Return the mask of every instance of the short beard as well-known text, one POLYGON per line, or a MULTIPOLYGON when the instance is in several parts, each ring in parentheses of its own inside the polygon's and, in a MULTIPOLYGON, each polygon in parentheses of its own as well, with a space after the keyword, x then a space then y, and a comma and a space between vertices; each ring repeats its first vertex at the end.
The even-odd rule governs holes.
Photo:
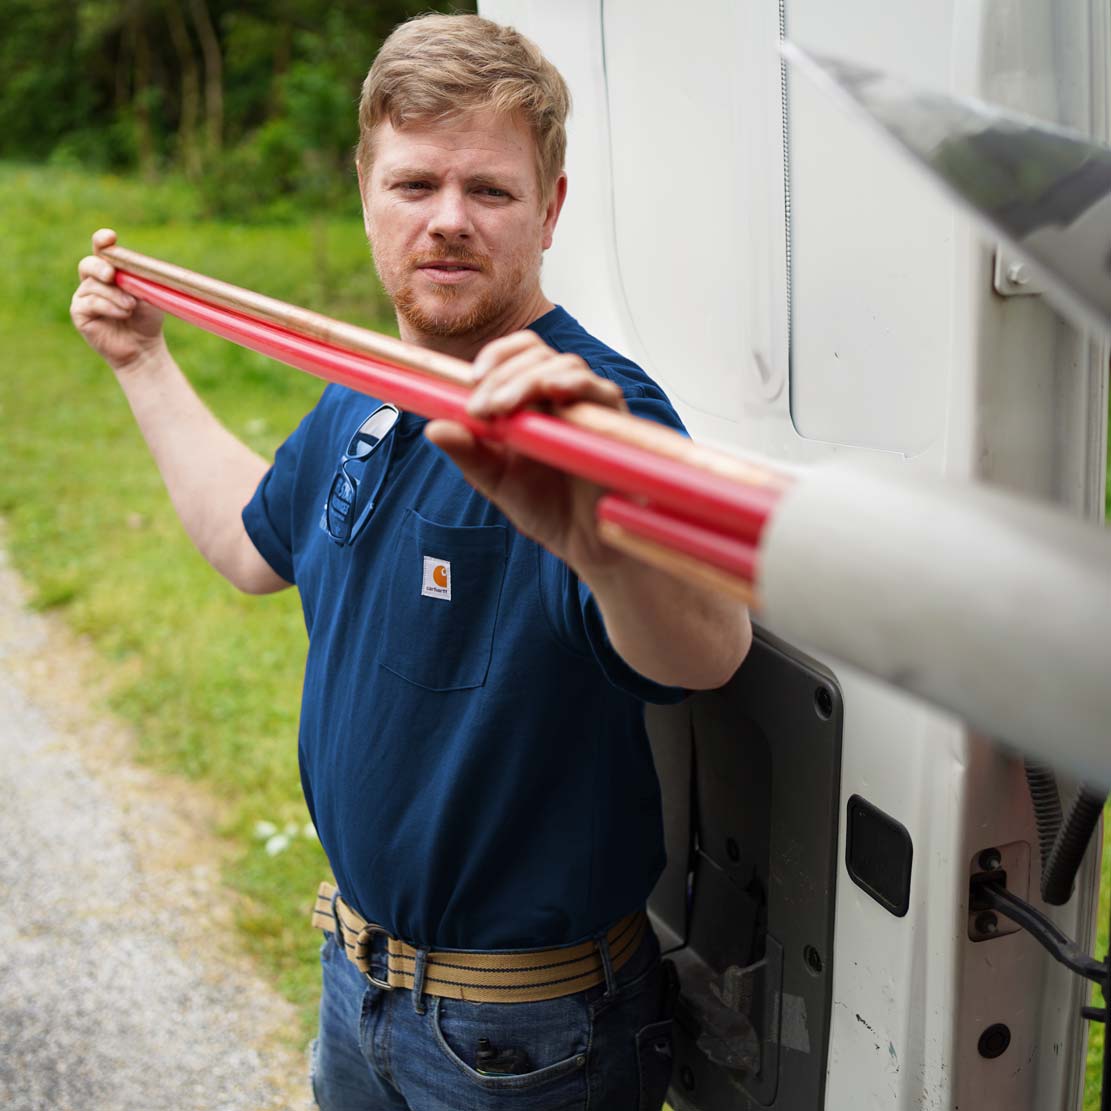
MULTIPOLYGON (((406 281, 393 291, 388 291, 396 312, 417 334, 439 338, 456 338, 482 333, 512 306, 502 290, 516 291, 521 288, 528 268, 522 259, 500 288, 489 289, 462 315, 450 311, 461 292, 454 286, 436 287, 433 294, 446 311, 428 310, 419 304, 411 282, 406 281)), ((473 263, 485 274, 490 270, 490 259, 457 244, 451 249, 433 254, 411 255, 404 260, 404 272, 410 273, 419 267, 440 258, 473 263)))
MULTIPOLYGON (((494 291, 488 291, 463 315, 447 312, 439 313, 427 310, 418 303, 411 284, 407 283, 396 292, 393 301, 396 312, 416 333, 441 338, 454 338, 481 331, 497 319, 504 310, 504 304, 499 301, 494 291)), ((458 291, 452 287, 436 290, 436 295, 446 309, 458 298, 458 291)))

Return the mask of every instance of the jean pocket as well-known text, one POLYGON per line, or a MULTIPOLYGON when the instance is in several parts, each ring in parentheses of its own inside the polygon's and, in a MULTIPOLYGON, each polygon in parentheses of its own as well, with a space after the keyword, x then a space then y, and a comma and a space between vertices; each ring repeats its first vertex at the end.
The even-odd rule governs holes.
POLYGON ((438 997, 428 1013, 435 1039, 445 1059, 476 1088, 491 1094, 521 1092, 521 1106, 542 1111, 585 1106, 587 1093, 587 1065, 590 1036, 589 1016, 581 1000, 573 996, 537 1003, 507 1004, 472 1004, 438 997), (476 1069, 476 1051, 482 1038, 497 1051, 517 1050, 524 1058, 524 1071, 512 1074, 494 1075, 476 1069))
POLYGON ((670 1081, 674 1058, 673 1035, 673 1020, 669 1018, 647 1025, 637 1032, 636 1043, 639 1084, 639 1111, 660 1111, 666 1097, 670 1081))
POLYGON ((378 661, 381 667, 422 688, 439 691, 466 689, 483 686, 488 671, 507 558, 507 528, 502 525, 466 527, 444 526, 428 520, 410 508, 402 524, 385 604, 384 629, 378 661))

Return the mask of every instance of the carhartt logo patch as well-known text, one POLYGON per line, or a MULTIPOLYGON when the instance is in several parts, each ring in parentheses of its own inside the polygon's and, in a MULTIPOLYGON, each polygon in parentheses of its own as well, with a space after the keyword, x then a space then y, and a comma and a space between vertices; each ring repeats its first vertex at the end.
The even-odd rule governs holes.
POLYGON ((423 556, 422 596, 447 600, 451 600, 451 565, 449 561, 429 556, 423 556))

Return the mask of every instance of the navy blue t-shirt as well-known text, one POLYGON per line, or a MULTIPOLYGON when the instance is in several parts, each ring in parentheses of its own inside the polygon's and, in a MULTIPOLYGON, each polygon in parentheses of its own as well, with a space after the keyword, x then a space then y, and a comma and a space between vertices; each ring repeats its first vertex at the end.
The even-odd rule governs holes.
MULTIPOLYGON (((322 508, 340 457, 378 400, 333 384, 282 447, 242 516, 250 538, 276 572, 299 587, 309 639, 299 743, 302 782, 309 809, 342 894, 363 916, 415 945, 481 949, 554 946, 590 937, 645 901, 664 863, 660 795, 643 721, 643 701, 678 701, 684 692, 654 684, 628 667, 610 644, 591 592, 561 561, 519 533, 422 434, 426 420, 403 412, 375 511, 355 545, 337 547, 320 526, 322 508)), ((596 340, 558 306, 530 326, 551 347, 580 354, 594 370, 620 384, 632 412, 680 428, 678 418, 662 391, 637 366, 596 340)), ((360 481, 372 487, 388 453, 372 453, 360 481)))

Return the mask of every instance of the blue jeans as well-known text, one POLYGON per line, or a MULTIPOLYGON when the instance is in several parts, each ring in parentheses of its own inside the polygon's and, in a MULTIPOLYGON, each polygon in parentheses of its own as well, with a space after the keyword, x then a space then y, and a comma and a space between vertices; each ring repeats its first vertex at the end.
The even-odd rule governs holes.
MULTIPOLYGON (((672 1066, 672 969, 660 961, 658 941, 650 928, 634 956, 616 973, 609 992, 605 984, 561 999, 532 1003, 476 1004, 372 986, 345 955, 332 934, 326 934, 321 953, 323 976, 319 1036, 312 1048, 312 1089, 320 1111, 492 1111, 501 1107, 539 1111, 659 1111, 667 1092, 672 1066), (527 1054, 527 1073, 499 1076, 482 1075, 473 1067, 480 1037, 499 1050, 518 1049, 527 1054)), ((385 959, 376 953, 373 975, 385 978, 385 959)))

